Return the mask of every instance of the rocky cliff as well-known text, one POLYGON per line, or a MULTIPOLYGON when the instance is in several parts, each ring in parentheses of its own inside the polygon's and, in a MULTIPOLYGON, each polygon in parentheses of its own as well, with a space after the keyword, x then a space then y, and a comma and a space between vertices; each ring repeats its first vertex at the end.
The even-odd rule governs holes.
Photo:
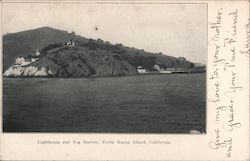
POLYGON ((4 64, 9 66, 3 67, 6 69, 3 76, 10 77, 77 77, 100 76, 112 76, 133 75, 137 74, 136 67, 141 66, 148 70, 153 70, 153 66, 156 64, 163 68, 175 67, 182 68, 192 68, 194 64, 182 58, 181 59, 173 57, 167 56, 161 53, 152 53, 139 49, 127 47, 120 44, 111 44, 108 42, 100 39, 96 40, 84 38, 80 36, 62 31, 49 28, 40 28, 38 29, 4 36, 4 64), (38 47, 40 50, 38 55, 35 51, 38 47), (69 43, 69 38, 73 41, 69 43), (46 36, 42 35, 44 31, 46 36))
POLYGON ((101 51, 89 51, 83 47, 68 47, 64 46, 59 48, 48 54, 48 53, 39 57, 35 62, 31 62, 27 64, 23 65, 22 64, 18 65, 14 65, 12 66, 4 72, 4 76, 11 77, 86 77, 91 75, 94 76, 113 76, 132 75, 136 74, 136 68, 134 67, 126 61, 122 60, 118 60, 113 54, 101 51))

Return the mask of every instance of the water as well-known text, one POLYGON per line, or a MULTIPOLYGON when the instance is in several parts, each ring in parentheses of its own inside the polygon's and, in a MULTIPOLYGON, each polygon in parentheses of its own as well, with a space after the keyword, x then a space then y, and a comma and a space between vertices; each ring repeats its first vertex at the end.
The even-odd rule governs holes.
POLYGON ((125 133, 187 133, 193 129, 205 132, 205 121, 206 111, 205 94, 206 86, 205 73, 201 74, 180 74, 158 75, 148 75, 117 77, 106 77, 83 79, 60 79, 28 78, 22 79, 4 78, 3 87, 3 109, 4 119, 3 123, 5 132, 102 132, 125 133))

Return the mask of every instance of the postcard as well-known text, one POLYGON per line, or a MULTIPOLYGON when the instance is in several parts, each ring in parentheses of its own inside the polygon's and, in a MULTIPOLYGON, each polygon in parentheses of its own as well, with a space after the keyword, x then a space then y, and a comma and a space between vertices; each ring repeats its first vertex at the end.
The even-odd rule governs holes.
POLYGON ((139 1, 82 1, 78 0, 66 1, 58 1, 44 0, 38 1, 28 0, 24 1, 9 0, 1 2, 1 19, 2 97, 1 112, 0 159, 4 161, 11 160, 148 160, 218 160, 249 161, 249 68, 250 34, 249 1, 153 1, 149 0, 139 1))

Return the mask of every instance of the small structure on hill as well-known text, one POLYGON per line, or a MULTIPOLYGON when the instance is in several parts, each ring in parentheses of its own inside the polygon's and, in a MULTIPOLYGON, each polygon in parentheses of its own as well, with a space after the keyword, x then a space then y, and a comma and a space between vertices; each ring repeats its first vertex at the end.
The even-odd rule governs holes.
POLYGON ((39 58, 31 58, 31 62, 36 62, 38 59, 39 58))
POLYGON ((186 58, 184 57, 178 57, 178 59, 182 61, 186 61, 186 58))
POLYGON ((74 47, 76 45, 74 41, 72 40, 71 40, 67 42, 66 45, 66 46, 70 47, 74 47))
POLYGON ((40 56, 40 54, 41 54, 39 49, 37 49, 35 55, 36 56, 40 56))

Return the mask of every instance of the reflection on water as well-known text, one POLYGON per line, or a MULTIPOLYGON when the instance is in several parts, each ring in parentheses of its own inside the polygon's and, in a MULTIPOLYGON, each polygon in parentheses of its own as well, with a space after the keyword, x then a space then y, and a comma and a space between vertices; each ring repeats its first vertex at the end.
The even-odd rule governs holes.
POLYGON ((36 78, 18 79, 4 78, 3 89, 3 93, 4 131, 27 132, 83 132, 148 133, 187 133, 193 129, 201 131, 205 131, 205 116, 206 112, 205 103, 205 92, 206 88, 205 73, 200 74, 181 74, 159 75, 148 75, 121 77, 107 77, 83 79, 40 79, 36 78))

